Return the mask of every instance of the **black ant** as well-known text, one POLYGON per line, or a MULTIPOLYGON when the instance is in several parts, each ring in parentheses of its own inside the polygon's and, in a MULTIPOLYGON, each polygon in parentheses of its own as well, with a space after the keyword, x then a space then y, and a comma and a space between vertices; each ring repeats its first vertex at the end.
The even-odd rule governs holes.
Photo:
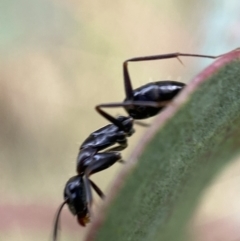
POLYGON ((69 179, 64 190, 64 201, 60 206, 57 212, 54 227, 53 241, 57 240, 57 233, 60 214, 65 204, 67 204, 72 214, 77 216, 78 223, 83 226, 90 222, 92 201, 92 197, 91 186, 101 198, 104 198, 104 194, 98 186, 88 178, 90 175, 101 171, 111 166, 118 161, 123 162, 120 151, 124 150, 127 146, 127 138, 134 133, 133 124, 133 119, 145 119, 156 115, 171 102, 174 97, 184 88, 185 84, 180 82, 172 81, 159 81, 147 84, 133 90, 127 66, 128 62, 136 62, 174 58, 178 58, 182 56, 211 58, 213 59, 221 56, 215 56, 179 53, 170 53, 172 54, 159 55, 133 58, 124 61, 123 66, 124 84, 126 97, 123 102, 102 104, 96 106, 97 112, 112 123, 101 128, 91 134, 83 143, 80 147, 79 153, 77 159, 77 175, 69 179), (113 117, 101 109, 103 107, 124 107, 129 115, 128 117, 120 116, 116 118, 113 117), (118 145, 113 147, 113 145, 118 145))
POLYGON ((132 58, 127 60, 123 62, 123 72, 125 93, 126 97, 123 102, 100 104, 95 107, 98 113, 105 117, 101 112, 101 108, 123 107, 129 115, 134 119, 145 119, 156 115, 171 102, 174 97, 185 87, 185 84, 180 82, 167 80, 165 81, 159 81, 146 84, 137 88, 138 89, 133 89, 128 69, 128 62, 136 62, 156 60, 173 58, 177 58, 181 63, 180 56, 193 57, 199 57, 215 59, 222 55, 216 56, 204 55, 181 53, 171 53, 169 54, 157 55, 141 57, 132 58))
POLYGON ((80 147, 77 159, 77 175, 69 179, 64 190, 64 201, 60 206, 57 212, 54 227, 53 240, 55 241, 57 238, 58 225, 61 211, 65 204, 67 204, 72 214, 77 216, 78 222, 81 226, 84 226, 90 222, 92 201, 92 195, 91 186, 103 200, 104 195, 100 188, 95 183, 89 179, 89 176, 93 174, 101 171, 111 166, 118 161, 119 162, 123 162, 120 151, 124 150, 127 146, 127 137, 131 136, 134 132, 133 125, 133 118, 121 116, 115 118, 102 110, 100 110, 101 115, 102 115, 112 123, 105 126, 90 134, 80 147))

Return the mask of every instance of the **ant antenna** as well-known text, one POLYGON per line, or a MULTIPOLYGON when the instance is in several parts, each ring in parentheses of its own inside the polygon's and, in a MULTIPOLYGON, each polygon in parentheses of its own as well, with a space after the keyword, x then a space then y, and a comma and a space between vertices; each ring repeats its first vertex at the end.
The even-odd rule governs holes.
POLYGON ((53 241, 57 241, 57 234, 59 225, 60 215, 62 210, 64 206, 68 201, 68 199, 66 199, 60 206, 58 210, 57 211, 55 218, 54 225, 53 237, 53 241))

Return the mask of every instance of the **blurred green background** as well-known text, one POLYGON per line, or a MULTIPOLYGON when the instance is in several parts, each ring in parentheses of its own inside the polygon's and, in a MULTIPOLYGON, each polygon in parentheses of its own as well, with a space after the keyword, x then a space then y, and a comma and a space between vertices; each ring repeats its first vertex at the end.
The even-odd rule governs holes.
MULTIPOLYGON (((75 174, 75 162, 79 146, 89 134, 108 123, 94 111, 95 104, 122 100, 124 97, 122 71, 122 62, 127 58, 139 56, 175 52, 199 53, 215 55, 229 51, 240 46, 240 2, 236 0, 200 0, 123 1, 39 0, 1 0, 0 5, 0 123, 0 158, 0 240, 36 241, 41 240, 50 240, 53 226, 53 217, 62 200, 63 187, 68 179, 75 174)), ((240 237, 240 209, 238 204, 240 200, 240 165, 238 160, 211 189, 199 209, 193 221, 194 239, 209 241, 221 230, 221 238, 225 238, 224 227, 227 227, 225 240, 235 240, 240 237), (229 234, 235 235, 233 239, 229 239, 229 234)), ((187 82, 211 61, 202 59, 184 59, 184 67, 175 60, 157 61, 145 63, 131 63, 129 67, 134 86, 137 87, 150 81, 169 79, 187 82)), ((66 208, 62 216, 60 240, 82 240, 87 228, 80 228, 66 208)), ((95 175, 91 178, 106 192, 109 185, 121 166, 117 165, 101 173, 95 175)), ((137 132, 129 141, 129 147, 123 154, 125 160, 145 129, 136 126, 137 132)), ((124 113, 120 108, 109 111, 114 115, 124 113)), ((99 206, 101 202, 97 196, 94 205, 99 206)))

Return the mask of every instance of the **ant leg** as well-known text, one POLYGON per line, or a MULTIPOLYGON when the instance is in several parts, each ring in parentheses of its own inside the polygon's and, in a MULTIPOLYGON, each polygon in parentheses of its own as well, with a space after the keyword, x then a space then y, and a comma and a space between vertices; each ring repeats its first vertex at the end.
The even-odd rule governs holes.
POLYGON ((105 153, 99 153, 95 155, 90 165, 86 168, 85 173, 86 177, 88 177, 93 174, 99 172, 108 168, 114 164, 118 161, 121 161, 122 158, 120 153, 118 152, 107 152, 105 153))
POLYGON ((121 160, 121 154, 117 152, 114 152, 110 153, 101 153, 97 154, 93 157, 93 161, 91 163, 85 171, 85 175, 83 176, 83 180, 85 188, 86 194, 86 201, 88 205, 88 209, 91 217, 91 208, 93 199, 91 190, 90 186, 91 184, 93 188, 97 193, 100 197, 103 196, 104 196, 101 190, 97 187, 95 183, 92 182, 89 178, 90 175, 101 171, 109 167, 119 160, 121 160))
POLYGON ((88 206, 88 210, 90 214, 90 216, 92 216, 91 213, 92 215, 91 211, 92 201, 93 203, 92 193, 90 185, 90 181, 88 177, 89 176, 84 175, 83 177, 83 181, 85 189, 86 195, 86 202, 88 206))
POLYGON ((99 187, 91 180, 89 178, 89 181, 92 187, 100 197, 100 198, 104 199, 105 197, 104 193, 103 193, 99 187))
POLYGON ((117 145, 111 148, 105 150, 104 153, 112 152, 121 151, 127 148, 128 144, 127 145, 127 141, 125 137, 121 142, 118 142, 119 145, 117 145))
POLYGON ((136 57, 125 60, 124 63, 131 62, 135 62, 148 61, 157 60, 166 59, 182 57, 195 57, 208 58, 215 59, 223 55, 214 56, 212 55, 193 54, 189 53, 186 53, 174 52, 176 53, 172 53, 157 55, 146 56, 140 57, 136 57))
POLYGON ((121 151, 127 148, 127 145, 120 145, 116 146, 106 150, 106 151, 103 152, 105 153, 114 152, 121 151))
POLYGON ((140 126, 143 127, 150 127, 150 124, 140 121, 135 120, 135 124, 140 126))
MULTIPOLYGON (((104 153, 114 152, 119 151, 121 151, 127 148, 128 144, 126 143, 127 144, 123 145, 122 144, 106 150, 105 149, 104 153)), ((121 159, 119 160, 118 161, 118 162, 124 164, 125 162, 125 161, 121 159)))
POLYGON ((129 101, 121 102, 117 102, 102 104, 96 106, 95 108, 99 114, 100 114, 106 118, 106 117, 100 113, 104 111, 100 108, 104 108, 121 107, 138 106, 154 107, 155 108, 165 107, 173 100, 167 101, 161 101, 157 102, 149 101, 135 101, 127 100, 129 101))
MULTIPOLYGON (((81 151, 80 150, 77 159, 77 173, 79 174, 83 173, 85 168, 84 166, 84 162, 82 162, 83 159, 87 160, 91 160, 86 162, 92 162, 93 159, 94 162, 94 156, 95 156, 97 152, 96 151, 92 152, 90 148, 90 150, 88 153, 86 147, 85 152, 81 151), (89 154, 90 152, 90 156, 89 154), (84 155, 84 159, 83 157, 84 155)), ((127 148, 128 144, 127 142, 126 135, 125 134, 121 132, 122 133, 118 133, 117 136, 119 138, 116 142, 119 144, 111 148, 103 150, 105 151, 97 154, 99 154, 107 153, 111 152, 115 153, 123 150, 127 148)), ((118 160, 118 161, 123 163, 125 161, 121 160, 118 160)), ((114 153, 113 155, 115 155, 114 153)))
POLYGON ((193 54, 183 53, 175 52, 177 53, 172 53, 159 55, 145 56, 141 57, 137 57, 125 60, 123 63, 123 70, 124 84, 126 99, 130 100, 133 99, 133 89, 129 73, 128 68, 128 62, 137 62, 146 61, 159 60, 163 59, 176 58, 182 63, 179 57, 183 56, 186 57, 196 57, 209 58, 214 59, 219 57, 223 55, 215 56, 207 55, 193 54))
POLYGON ((119 128, 119 129, 124 130, 124 127, 121 122, 106 112, 104 111, 100 108, 101 106, 99 105, 95 107, 96 111, 102 116, 108 120, 108 121, 112 123, 119 128))
MULTIPOLYGON (((164 107, 171 101, 163 101, 160 103, 156 104, 156 102, 152 102, 136 101, 129 101, 125 102, 120 102, 103 104, 97 105, 95 108, 97 112, 109 121, 116 125, 118 124, 112 122, 113 118, 115 121, 116 119, 101 109, 103 107, 109 108, 114 107, 121 107, 134 105, 137 106, 144 106, 157 107, 164 107)), ((135 120, 135 124, 136 124, 143 127, 148 127, 151 125, 138 121, 135 120)), ((125 146, 123 149, 117 149, 114 151, 120 151, 126 148, 125 146)), ((118 126, 119 128, 121 127, 119 126, 118 126)))

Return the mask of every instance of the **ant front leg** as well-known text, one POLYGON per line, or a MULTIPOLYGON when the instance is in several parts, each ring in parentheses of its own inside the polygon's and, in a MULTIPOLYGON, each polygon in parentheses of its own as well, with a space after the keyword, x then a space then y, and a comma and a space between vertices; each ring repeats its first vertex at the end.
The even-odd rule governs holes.
POLYGON ((90 216, 92 216, 91 209, 93 200, 91 188, 90 184, 90 180, 89 180, 88 176, 83 175, 85 176, 83 176, 83 181, 85 189, 86 195, 86 201, 88 208, 88 210, 90 214, 90 216))
POLYGON ((85 187, 86 197, 86 201, 88 208, 88 209, 90 216, 92 216, 91 209, 92 204, 93 200, 91 188, 92 187, 97 194, 98 194, 101 199, 104 199, 105 197, 105 196, 100 188, 91 180, 90 180, 88 176, 84 175, 83 178, 83 182, 85 187))
POLYGON ((89 165, 86 169, 84 174, 85 174, 86 177, 88 177, 93 174, 99 172, 108 168, 117 162, 122 160, 121 154, 118 152, 102 152, 104 153, 99 153, 95 155, 89 165))
POLYGON ((125 138, 125 141, 120 143, 119 145, 113 147, 108 149, 105 151, 106 153, 109 152, 116 152, 121 151, 127 148, 128 144, 127 145, 127 141, 125 138))
POLYGON ((86 194, 86 199, 88 206, 89 212, 91 212, 92 201, 93 201, 91 189, 90 185, 91 185, 98 195, 102 198, 104 198, 104 194, 103 193, 97 185, 92 181, 89 178, 90 175, 101 171, 106 169, 111 166, 118 161, 122 161, 121 154, 118 152, 112 152, 108 153, 99 153, 95 155, 89 165, 86 169, 84 173, 83 180, 85 188, 86 194))
POLYGON ((92 187, 102 200, 103 198, 104 200, 105 196, 104 194, 101 190, 93 181, 89 179, 89 181, 92 187))

